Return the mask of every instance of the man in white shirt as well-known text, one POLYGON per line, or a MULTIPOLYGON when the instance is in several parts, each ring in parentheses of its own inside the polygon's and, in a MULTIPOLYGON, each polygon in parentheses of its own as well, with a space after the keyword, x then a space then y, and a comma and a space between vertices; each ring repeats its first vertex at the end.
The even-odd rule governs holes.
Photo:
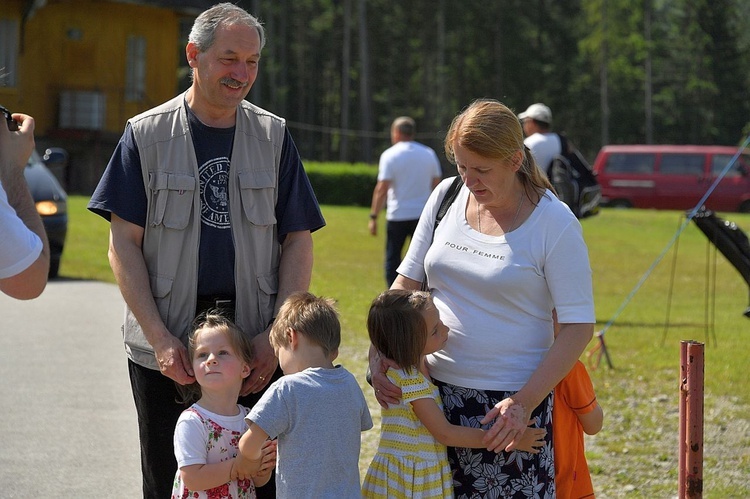
POLYGON ((550 108, 542 103, 535 103, 528 107, 528 109, 518 115, 519 119, 522 123, 523 129, 526 136, 524 143, 531 151, 537 164, 544 172, 549 173, 549 167, 554 157, 562 152, 562 147, 560 138, 557 133, 551 132, 552 114, 550 108))
POLYGON ((50 255, 48 240, 40 217, 24 177, 24 168, 34 148, 34 121, 32 117, 20 113, 11 114, 2 108, 4 116, 0 125, 0 291, 14 298, 21 299, 32 299, 40 295, 46 286, 49 271, 50 255))
POLYGON ((370 235, 377 236, 377 216, 385 204, 387 227, 385 273, 386 284, 389 288, 397 276, 396 269, 401 262, 403 248, 407 238, 412 236, 423 208, 430 194, 442 177, 442 171, 437 155, 433 149, 414 140, 417 126, 411 117, 402 116, 395 119, 391 127, 391 141, 393 145, 382 153, 379 163, 378 181, 373 192, 369 225, 370 235))

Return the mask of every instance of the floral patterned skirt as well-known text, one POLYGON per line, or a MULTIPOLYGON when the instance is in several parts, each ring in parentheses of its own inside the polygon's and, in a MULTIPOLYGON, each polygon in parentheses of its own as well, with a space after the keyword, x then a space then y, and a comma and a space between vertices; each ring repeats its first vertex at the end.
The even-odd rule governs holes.
MULTIPOLYGON (((457 499, 494 498, 555 498, 554 465, 554 455, 552 441, 552 416, 553 396, 552 392, 532 413, 535 427, 546 428, 545 445, 538 454, 517 451, 496 453, 482 449, 460 448, 448 447, 448 457, 453 477, 454 494, 457 499)), ((515 392, 480 390, 461 387, 434 380, 439 389, 446 416, 451 424, 488 429, 491 425, 480 426, 479 422, 496 403, 513 395, 515 392)))

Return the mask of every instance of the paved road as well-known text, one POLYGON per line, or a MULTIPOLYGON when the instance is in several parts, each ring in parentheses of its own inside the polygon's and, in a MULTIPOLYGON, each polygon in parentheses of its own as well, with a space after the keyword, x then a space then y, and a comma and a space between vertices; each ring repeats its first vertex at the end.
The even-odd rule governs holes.
POLYGON ((120 330, 123 313, 123 301, 116 286, 97 282, 60 280, 50 282, 40 298, 25 302, 13 300, 0 293, 0 498, 139 498, 141 492, 137 427, 120 330))

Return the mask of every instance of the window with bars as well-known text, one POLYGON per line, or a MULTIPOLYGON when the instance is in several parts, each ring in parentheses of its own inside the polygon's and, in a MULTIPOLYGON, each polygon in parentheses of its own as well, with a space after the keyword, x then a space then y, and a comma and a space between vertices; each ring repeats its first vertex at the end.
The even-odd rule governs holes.
POLYGON ((0 18, 0 87, 17 87, 17 63, 19 47, 18 42, 19 21, 15 19, 0 18))
POLYGON ((146 39, 142 36, 129 35, 127 40, 126 71, 125 100, 129 102, 133 102, 142 101, 145 96, 146 44, 146 39))

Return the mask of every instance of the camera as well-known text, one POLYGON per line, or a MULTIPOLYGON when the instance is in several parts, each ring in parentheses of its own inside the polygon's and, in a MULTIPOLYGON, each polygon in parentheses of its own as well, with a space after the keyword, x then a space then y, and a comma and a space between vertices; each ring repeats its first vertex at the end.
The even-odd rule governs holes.
POLYGON ((11 113, 10 111, 1 105, 0 104, 0 109, 2 112, 7 122, 8 128, 11 131, 16 131, 20 128, 18 128, 18 123, 12 118, 11 113))

